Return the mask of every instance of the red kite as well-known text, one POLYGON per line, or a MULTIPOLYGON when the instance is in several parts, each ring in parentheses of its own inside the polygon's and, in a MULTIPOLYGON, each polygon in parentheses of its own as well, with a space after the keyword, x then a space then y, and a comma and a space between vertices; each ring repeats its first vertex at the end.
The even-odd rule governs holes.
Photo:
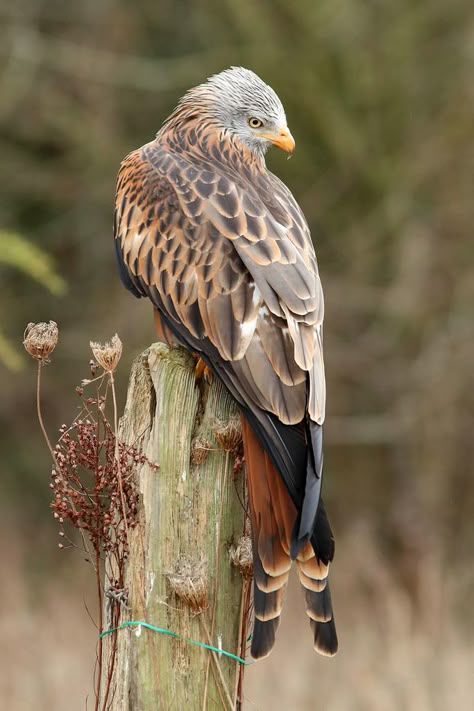
POLYGON ((242 414, 244 447, 251 513, 254 565, 254 600, 255 620, 251 650, 253 658, 266 657, 274 643, 292 558, 296 563, 313 632, 315 650, 325 655, 333 655, 338 647, 327 575, 334 552, 334 541, 320 495, 322 470, 322 426, 325 408, 325 381, 322 346, 323 296, 314 249, 306 219, 288 188, 265 167, 265 152, 273 144, 292 154, 295 144, 287 125, 284 109, 275 92, 250 70, 233 67, 214 76, 186 93, 153 141, 128 155, 121 165, 116 194, 115 243, 123 283, 137 296, 152 300, 163 337, 169 335, 201 358, 213 374, 223 382, 239 405, 242 414))

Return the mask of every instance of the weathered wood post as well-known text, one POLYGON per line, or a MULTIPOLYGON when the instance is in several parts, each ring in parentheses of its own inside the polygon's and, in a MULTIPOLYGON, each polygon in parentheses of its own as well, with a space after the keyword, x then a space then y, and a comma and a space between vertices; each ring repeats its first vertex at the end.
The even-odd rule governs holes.
MULTIPOLYGON (((135 361, 131 374, 125 411, 120 428, 120 436, 126 443, 134 443, 158 469, 142 464, 137 473, 141 495, 138 526, 129 532, 130 550, 125 573, 129 609, 122 609, 121 621, 140 620, 178 635, 174 637, 140 626, 128 626, 116 631, 117 652, 108 690, 106 707, 114 711, 221 709, 240 708, 237 699, 243 668, 239 662, 185 640, 209 644, 239 656, 245 653, 246 625, 249 581, 231 561, 230 552, 244 534, 246 525, 244 472, 234 472, 234 452, 240 440, 240 421, 236 405, 215 378, 210 384, 196 383, 193 358, 182 349, 155 344, 135 361)), ((104 666, 106 670, 113 642, 112 633, 104 638, 104 666)), ((104 703, 108 680, 104 672, 101 694, 104 703)))

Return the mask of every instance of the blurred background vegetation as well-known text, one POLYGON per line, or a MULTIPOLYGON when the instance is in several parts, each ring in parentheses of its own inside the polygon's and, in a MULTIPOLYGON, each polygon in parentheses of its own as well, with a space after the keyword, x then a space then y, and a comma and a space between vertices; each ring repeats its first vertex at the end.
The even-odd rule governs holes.
POLYGON ((326 296, 325 344, 329 397, 325 468, 325 494, 337 537, 337 556, 332 578, 342 651, 334 661, 314 657, 301 600, 289 605, 274 655, 249 670, 246 693, 248 709, 423 711, 471 708, 473 695, 474 631, 471 600, 474 592, 474 389, 473 94, 474 19, 470 0, 136 0, 85 0, 70 4, 55 0, 1 0, 0 93, 0 243, 1 503, 3 618, 1 697, 10 711, 82 709, 92 684, 96 632, 84 607, 94 608, 92 577, 77 553, 59 552, 48 506, 50 462, 36 422, 34 404, 34 365, 21 350, 22 333, 27 322, 54 319, 60 326, 60 343, 44 376, 44 410, 51 434, 76 414, 75 384, 88 375, 89 339, 104 340, 117 331, 126 347, 120 370, 122 404, 130 362, 154 337, 149 307, 126 292, 117 278, 111 231, 115 177, 120 160, 129 151, 150 140, 179 97, 190 86, 227 66, 241 64, 255 70, 280 93, 298 149, 290 162, 274 151, 267 162, 295 193, 312 227, 326 296))

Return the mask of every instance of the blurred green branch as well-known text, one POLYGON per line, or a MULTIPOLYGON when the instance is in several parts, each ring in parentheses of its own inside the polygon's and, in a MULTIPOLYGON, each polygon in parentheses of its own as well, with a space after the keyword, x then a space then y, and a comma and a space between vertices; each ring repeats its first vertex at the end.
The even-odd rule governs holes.
MULTIPOLYGON (((18 234, 0 229, 0 264, 16 268, 42 285, 54 295, 62 295, 66 290, 66 282, 56 273, 52 259, 42 250, 18 234)), ((23 362, 18 352, 5 335, 0 330, 0 360, 8 369, 17 370, 21 369, 23 362)))
POLYGON ((7 55, 10 61, 14 60, 31 65, 40 65, 78 79, 153 92, 173 89, 178 86, 187 87, 190 81, 202 79, 203 74, 210 73, 227 62, 227 49, 211 48, 204 51, 190 53, 174 58, 149 58, 129 53, 125 54, 101 47, 46 35, 29 26, 16 23, 9 31, 10 41, 0 48, 0 55, 7 55))
POLYGON ((12 232, 0 231, 0 263, 15 267, 35 280, 50 291, 53 295, 60 295, 64 293, 66 289, 66 285, 64 281, 55 271, 52 259, 42 250, 21 236, 12 232))

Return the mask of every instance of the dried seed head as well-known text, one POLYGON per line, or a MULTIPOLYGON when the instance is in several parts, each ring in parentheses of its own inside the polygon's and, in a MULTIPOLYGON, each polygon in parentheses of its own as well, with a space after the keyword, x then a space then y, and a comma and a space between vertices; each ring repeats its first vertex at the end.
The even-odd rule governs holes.
POLYGON ((204 560, 195 561, 185 558, 181 558, 177 563, 173 571, 166 573, 172 591, 189 607, 196 612, 201 612, 207 607, 208 601, 208 579, 207 568, 204 560))
POLYGON ((252 578, 253 572, 253 564, 252 545, 250 536, 242 536, 239 540, 236 546, 232 546, 229 551, 230 559, 232 564, 240 569, 240 571, 243 577, 248 579, 252 578))
POLYGON ((96 342, 90 342, 90 346, 92 350, 94 357, 101 367, 107 372, 112 373, 116 369, 122 354, 122 342, 116 333, 110 341, 103 344, 96 342))
POLYGON ((242 440, 242 430, 240 417, 238 416, 231 416, 227 422, 217 419, 216 420, 213 430, 216 438, 221 447, 226 451, 233 451, 239 445, 242 440))
POLYGON ((193 463, 197 465, 202 464, 205 460, 211 448, 211 443, 208 441, 198 436, 193 441, 191 447, 191 458, 193 463))
POLYGON ((59 333, 57 324, 52 320, 48 323, 43 322, 37 323, 29 323, 26 328, 24 334, 24 339, 23 343, 25 348, 30 355, 37 360, 43 363, 49 363, 48 357, 54 350, 58 342, 59 333))

